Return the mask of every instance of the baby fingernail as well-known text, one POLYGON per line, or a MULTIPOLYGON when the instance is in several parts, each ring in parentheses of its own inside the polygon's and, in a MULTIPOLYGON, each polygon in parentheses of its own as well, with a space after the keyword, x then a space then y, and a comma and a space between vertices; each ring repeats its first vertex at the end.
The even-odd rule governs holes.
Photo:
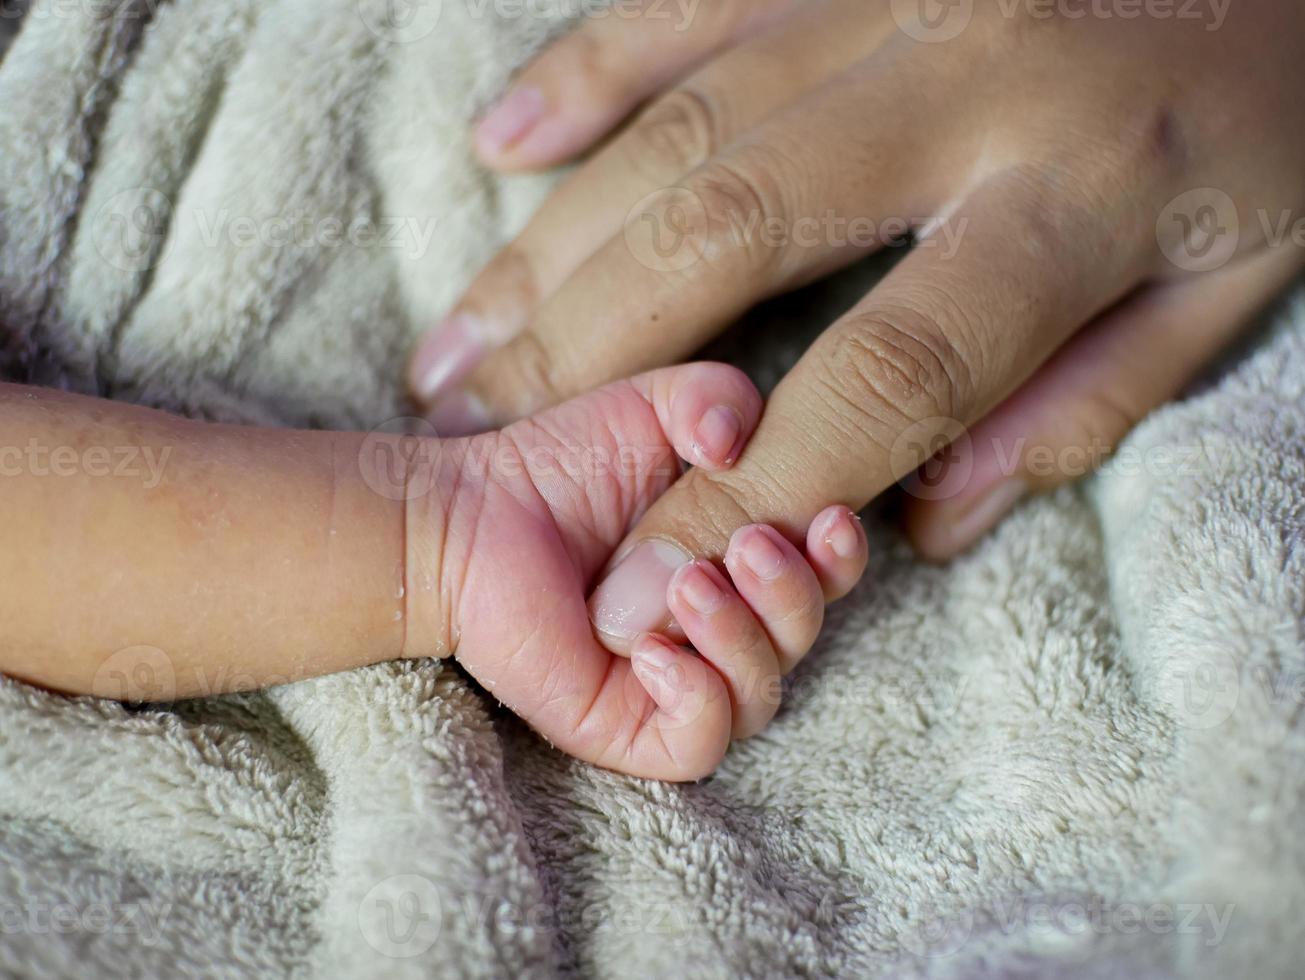
POLYGON ((739 545, 742 560, 753 574, 763 581, 773 581, 782 575, 786 562, 784 554, 771 538, 762 530, 756 527, 744 529, 739 545))
POLYGON ((726 600, 726 595, 713 578, 696 561, 684 566, 676 573, 674 585, 679 595, 694 611, 703 616, 711 616, 722 608, 726 600))
POLYGON ((440 399, 426 416, 440 437, 458 437, 474 435, 492 430, 494 426, 488 409, 480 399, 469 391, 452 391, 440 399))
POLYGON ((835 554, 841 559, 848 560, 855 558, 860 550, 860 532, 857 519, 850 511, 844 511, 836 515, 825 539, 835 554))
POLYGON ((475 140, 480 148, 492 155, 497 155, 521 140, 544 114, 546 102, 542 91, 532 86, 520 86, 512 89, 485 115, 476 128, 475 140))
POLYGON ((727 465, 733 462, 737 454, 737 446, 742 430, 742 419, 736 411, 728 406, 718 405, 707 411, 700 420, 693 434, 693 447, 699 463, 715 466, 727 465))
POLYGON ((428 335, 419 348, 413 360, 410 380, 413 391, 423 401, 431 401, 442 391, 468 374, 488 351, 488 333, 481 319, 465 312, 450 317, 428 335))
POLYGON ((677 569, 691 560, 691 556, 676 545, 661 539, 650 539, 636 546, 596 589, 590 601, 591 620, 599 631, 613 638, 629 640, 642 633, 663 631, 671 626, 671 617, 666 601, 669 584, 677 569))

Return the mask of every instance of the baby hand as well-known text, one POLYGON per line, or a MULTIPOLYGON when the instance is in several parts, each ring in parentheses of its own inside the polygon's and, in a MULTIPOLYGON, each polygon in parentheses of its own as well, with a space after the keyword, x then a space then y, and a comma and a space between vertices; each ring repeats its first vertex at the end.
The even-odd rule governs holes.
POLYGON ((866 568, 867 545, 859 524, 846 507, 830 507, 812 523, 803 552, 771 527, 751 525, 733 535, 722 569, 668 547, 648 571, 647 588, 664 590, 676 621, 667 630, 693 644, 696 654, 660 634, 641 634, 623 657, 599 642, 585 600, 611 554, 642 513, 680 475, 676 455, 705 470, 727 469, 738 458, 761 413, 761 399, 744 375, 724 365, 692 363, 614 384, 492 434, 439 443, 440 478, 409 521, 409 562, 433 571, 414 595, 442 625, 443 644, 484 687, 559 748, 594 764, 641 776, 674 780, 701 778, 717 767, 731 740, 759 732, 778 709, 781 677, 801 659, 820 632, 825 602, 848 592, 866 568))

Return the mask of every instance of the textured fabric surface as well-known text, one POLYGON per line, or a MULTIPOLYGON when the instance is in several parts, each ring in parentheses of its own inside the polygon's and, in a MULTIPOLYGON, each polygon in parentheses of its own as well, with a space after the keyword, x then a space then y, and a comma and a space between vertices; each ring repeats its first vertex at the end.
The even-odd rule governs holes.
MULTIPOLYGON (((79 976, 720 976, 1298 976, 1305 908, 1305 736, 1299 711, 1305 700, 1305 306, 1288 303, 1267 330, 1203 390, 1147 419, 1107 471, 1083 485, 1022 506, 989 541, 946 569, 916 564, 890 529, 871 517, 872 569, 863 588, 833 611, 825 639, 794 678, 782 714, 764 735, 735 748, 716 777, 691 787, 644 783, 595 770, 550 750, 446 663, 387 665, 260 693, 145 709, 58 697, 0 680, 0 976, 79 976)), ((458 0, 392 13, 384 0, 123 0, 80 4, 38 0, 0 68, 0 349, 13 375, 209 417, 261 423, 371 427, 403 412, 397 384, 406 348, 542 198, 552 178, 494 179, 472 165, 465 123, 565 18, 458 0)), ((749 318, 751 367, 771 380, 810 333, 875 273, 864 268, 749 318)))

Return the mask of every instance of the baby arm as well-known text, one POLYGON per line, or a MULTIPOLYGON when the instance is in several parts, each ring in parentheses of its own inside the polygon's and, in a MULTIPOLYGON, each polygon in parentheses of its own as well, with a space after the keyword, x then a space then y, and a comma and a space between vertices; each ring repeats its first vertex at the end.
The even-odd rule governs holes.
POLYGON ((7 520, 0 560, 0 671, 63 692, 140 700, 166 700, 260 687, 394 658, 406 652, 443 653, 437 648, 405 652, 404 501, 373 492, 362 476, 359 461, 363 435, 225 426, 191 421, 153 410, 41 389, 4 385, 0 387, 0 497, 7 520), (159 690, 123 690, 123 676, 132 677, 135 656, 161 683, 159 690), (160 673, 158 657, 167 657, 168 671, 160 673))
POLYGON ((711 473, 737 461, 761 414, 761 399, 743 374, 722 365, 696 364, 658 371, 602 389, 497 433, 452 440, 227 427, 194 422, 139 408, 33 389, 0 388, 0 490, 14 526, 0 560, 0 616, 9 628, 0 640, 0 671, 58 690, 129 700, 167 700, 261 687, 400 657, 455 656, 484 687, 565 752, 609 768, 657 778, 694 779, 715 769, 731 740, 759 732, 778 708, 781 677, 809 650, 820 628, 825 602, 848 591, 866 566, 865 536, 845 506, 830 508, 803 534, 802 548, 772 528, 751 525, 736 533, 722 569, 671 548, 638 559, 638 589, 665 596, 676 618, 639 624, 634 643, 604 645, 610 622, 592 622, 586 597, 632 525, 680 474, 679 457, 711 473), (113 460, 134 452, 136 469, 114 475, 100 465, 105 451, 113 460), (123 688, 122 679, 162 674, 169 682, 160 689, 123 688))

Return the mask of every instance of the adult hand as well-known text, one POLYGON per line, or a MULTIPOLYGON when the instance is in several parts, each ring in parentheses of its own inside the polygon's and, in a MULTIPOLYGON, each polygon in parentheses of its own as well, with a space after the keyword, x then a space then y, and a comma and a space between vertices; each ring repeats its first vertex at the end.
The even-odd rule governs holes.
MULTIPOLYGON (((1222 0, 1177 5, 1156 0, 956 0, 722 0, 700 10, 685 29, 651 0, 638 16, 592 18, 530 65, 477 131, 480 155, 502 170, 550 166, 585 150, 647 97, 652 103, 564 183, 520 237, 489 265, 414 360, 411 386, 443 428, 464 431, 503 423, 606 381, 686 357, 759 299, 825 275, 910 232, 916 245, 878 286, 824 333, 776 390, 762 423, 739 464, 722 475, 692 471, 651 509, 621 554, 652 536, 675 542, 689 554, 719 557, 734 529, 754 521, 778 526, 795 539, 830 500, 858 508, 950 442, 962 441, 948 468, 917 484, 907 526, 923 553, 943 558, 969 545, 1022 496, 1078 476, 1150 409, 1177 394, 1302 267, 1297 223, 1305 190, 1305 8, 1294 0, 1229 5, 1222 0)), ((660 589, 642 617, 651 629, 666 616, 660 589)), ((595 595, 595 618, 601 628, 610 579, 595 595)))

